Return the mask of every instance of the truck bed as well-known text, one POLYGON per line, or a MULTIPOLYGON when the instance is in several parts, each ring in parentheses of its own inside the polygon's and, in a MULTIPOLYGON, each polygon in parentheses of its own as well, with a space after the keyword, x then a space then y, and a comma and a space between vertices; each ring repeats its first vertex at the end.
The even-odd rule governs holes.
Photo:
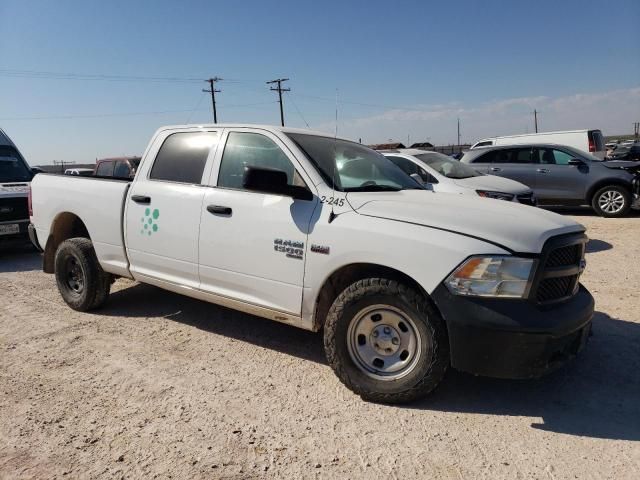
POLYGON ((83 222, 91 238, 102 268, 106 271, 117 275, 130 276, 123 236, 124 203, 130 184, 130 180, 107 177, 87 177, 56 174, 37 174, 31 183, 33 215, 32 219, 40 246, 45 247, 55 221, 68 221, 76 217, 83 222))

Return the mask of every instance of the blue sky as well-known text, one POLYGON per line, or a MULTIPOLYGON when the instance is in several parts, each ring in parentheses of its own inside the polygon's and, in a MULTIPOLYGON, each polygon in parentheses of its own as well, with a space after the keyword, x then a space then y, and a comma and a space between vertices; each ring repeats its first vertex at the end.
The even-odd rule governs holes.
POLYGON ((211 121, 210 99, 199 90, 207 86, 197 80, 216 75, 229 80, 219 83, 219 120, 233 122, 278 123, 276 97, 263 82, 281 76, 290 78, 291 93, 284 95, 287 125, 333 131, 336 90, 339 98, 339 135, 366 142, 424 140, 444 144, 456 141, 455 119, 461 117, 463 142, 490 135, 517 133, 533 129, 532 109, 539 109, 541 129, 600 128, 606 133, 630 133, 633 121, 640 121, 640 1, 570 1, 344 2, 164 1, 74 1, 0 0, 0 123, 34 165, 62 159, 83 162, 110 155, 142 153, 151 133, 164 124, 211 121), (19 71, 146 77, 178 78, 182 81, 70 79, 19 71))

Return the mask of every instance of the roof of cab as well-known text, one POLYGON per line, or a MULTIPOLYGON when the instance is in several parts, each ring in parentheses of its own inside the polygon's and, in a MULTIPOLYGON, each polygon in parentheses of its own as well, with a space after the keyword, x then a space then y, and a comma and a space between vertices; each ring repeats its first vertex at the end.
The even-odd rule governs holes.
POLYGON ((162 131, 195 128, 201 129, 204 128, 208 129, 211 128, 215 129, 228 128, 252 128, 261 129, 274 132, 307 134, 332 138, 335 136, 326 132, 316 131, 308 129, 303 129, 261 124, 243 124, 220 123, 216 124, 195 124, 173 125, 164 126, 158 129, 157 133, 162 131))

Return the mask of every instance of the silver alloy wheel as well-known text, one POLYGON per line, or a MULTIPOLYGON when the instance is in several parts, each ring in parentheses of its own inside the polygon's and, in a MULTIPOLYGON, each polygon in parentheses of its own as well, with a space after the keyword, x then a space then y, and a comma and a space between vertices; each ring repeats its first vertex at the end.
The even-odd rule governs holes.
MULTIPOLYGON (((420 334, 413 320, 404 311, 389 305, 373 305, 362 310, 355 315, 349 326, 347 335, 348 349, 351 358, 356 366, 367 375, 378 380, 393 380, 406 376, 414 369, 422 354, 422 343, 420 334)), ((428 350, 433 347, 428 340, 428 350)))
POLYGON ((598 204, 601 210, 609 214, 614 214, 619 212, 623 209, 625 202, 624 196, 619 191, 615 190, 607 190, 600 195, 598 199, 598 204))

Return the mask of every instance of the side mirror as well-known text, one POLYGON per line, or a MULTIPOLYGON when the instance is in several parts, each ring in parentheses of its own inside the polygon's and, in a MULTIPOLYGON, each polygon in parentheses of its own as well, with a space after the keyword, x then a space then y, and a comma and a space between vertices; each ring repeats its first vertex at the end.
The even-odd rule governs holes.
POLYGON ((31 170, 34 176, 40 173, 45 173, 43 172, 45 171, 38 167, 32 167, 31 170))
POLYGON ((287 175, 284 171, 275 169, 246 166, 244 171, 243 186, 247 190, 265 193, 287 196, 297 199, 304 200, 313 200, 313 195, 307 188, 298 186, 292 186, 288 184, 287 175))
POLYGON ((576 166, 580 166, 584 164, 585 163, 581 160, 576 158, 573 158, 569 160, 568 165, 576 166))

